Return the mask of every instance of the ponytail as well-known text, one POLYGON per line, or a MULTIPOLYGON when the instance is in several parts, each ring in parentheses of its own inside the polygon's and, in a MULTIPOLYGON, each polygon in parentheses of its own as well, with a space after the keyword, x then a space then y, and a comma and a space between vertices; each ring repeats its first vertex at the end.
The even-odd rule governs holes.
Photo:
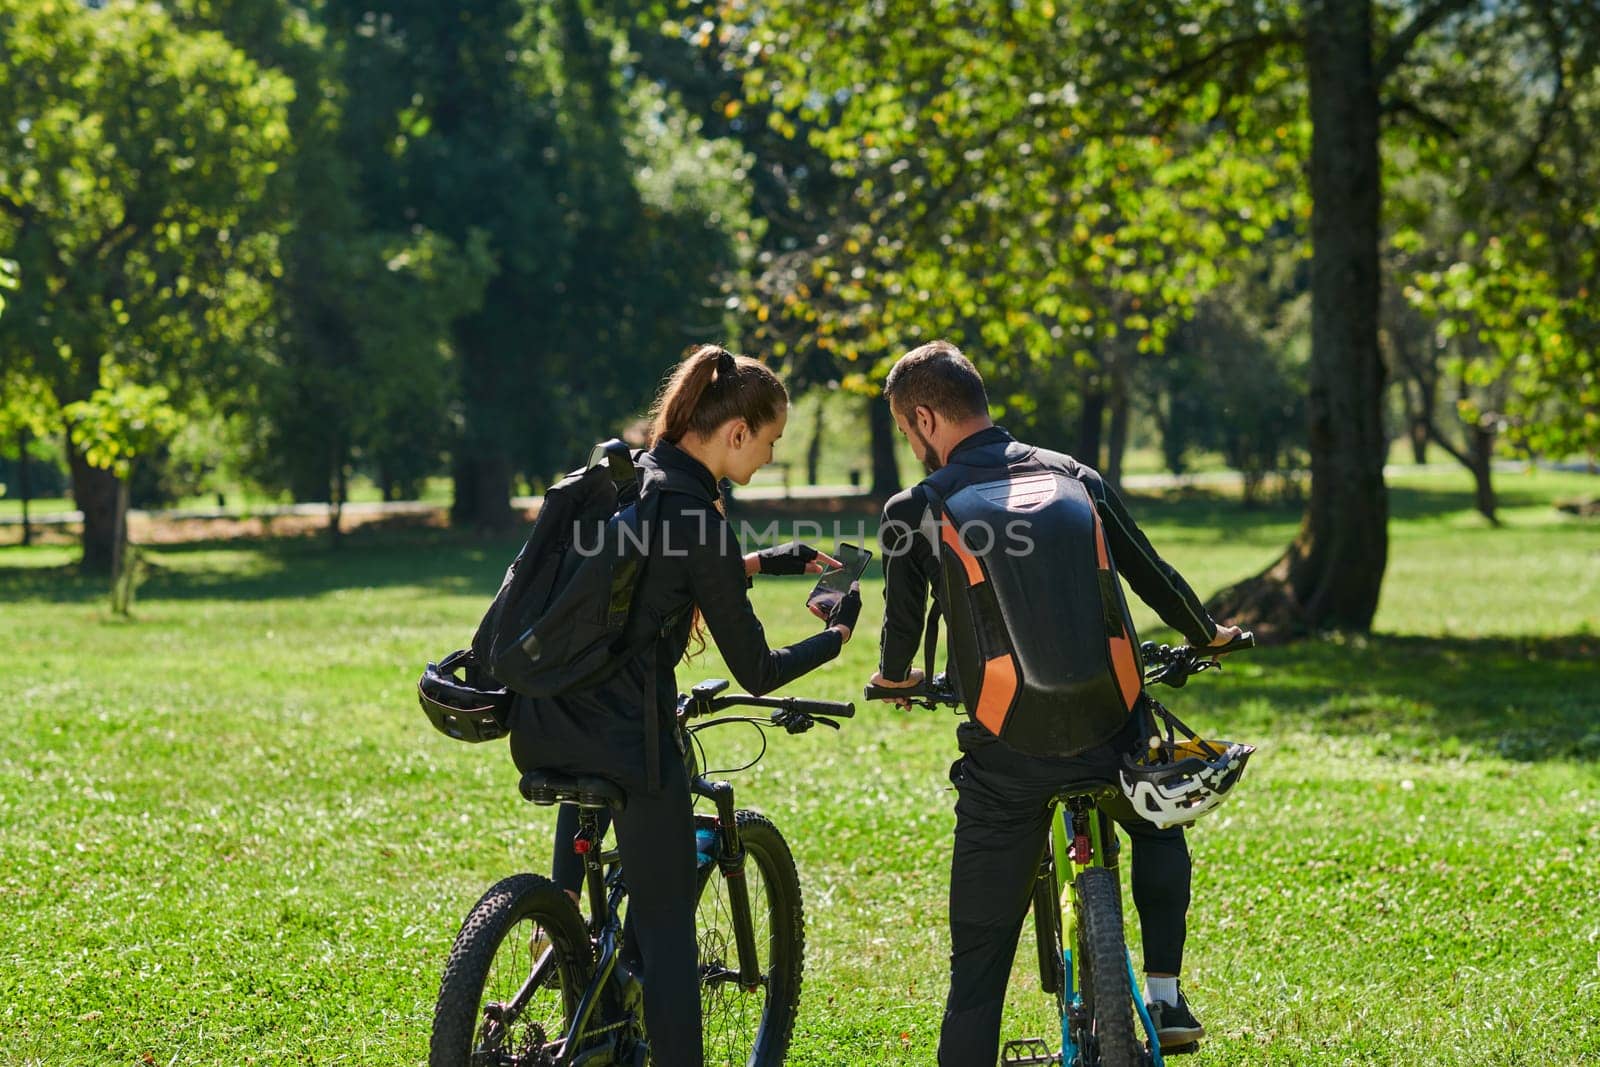
POLYGON ((773 420, 787 406, 788 394, 779 377, 758 360, 733 354, 719 345, 701 345, 680 362, 663 386, 651 410, 652 419, 651 440, 677 443, 690 433, 706 437, 730 419, 743 418, 753 431, 773 420))
MULTIPOLYGON (((788 404, 788 391, 775 373, 756 359, 734 355, 721 346, 707 344, 697 347, 678 364, 663 386, 651 410, 651 444, 665 440, 675 444, 691 433, 705 438, 731 419, 743 418, 753 432, 777 418, 788 404)), ((706 643, 703 617, 697 604, 692 615, 690 642, 684 658, 693 658, 703 651, 706 643)), ((720 499, 715 506, 722 511, 720 499)))

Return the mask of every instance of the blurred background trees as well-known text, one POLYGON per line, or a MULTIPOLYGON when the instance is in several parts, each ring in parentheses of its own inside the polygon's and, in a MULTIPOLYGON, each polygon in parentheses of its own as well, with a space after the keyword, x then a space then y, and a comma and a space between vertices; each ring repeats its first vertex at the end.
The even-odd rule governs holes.
POLYGON ((169 0, 157 5, 0 0, 0 259, 13 263, 0 330, 0 475, 9 497, 70 489, 83 516, 84 567, 109 569, 116 553, 119 485, 137 505, 241 490, 335 504, 360 480, 386 499, 410 499, 446 482, 455 522, 496 528, 512 521, 511 497, 538 489, 640 413, 678 353, 699 340, 723 340, 774 362, 806 402, 794 462, 817 478, 826 433, 876 494, 898 488, 894 432, 876 392, 884 371, 906 347, 943 336, 967 349, 988 378, 996 416, 1022 436, 1071 451, 1119 481, 1137 441, 1177 473, 1217 461, 1242 473, 1245 502, 1303 494, 1307 520, 1279 562, 1221 599, 1218 610, 1282 631, 1369 624, 1386 564, 1384 461, 1437 456, 1473 471, 1481 512, 1494 521, 1496 458, 1579 457, 1600 451, 1599 207, 1600 10, 1586 0, 1150 4, 875 0, 471 0, 429 7, 378 0, 169 0), (104 460, 117 432, 139 447, 126 469, 104 460))

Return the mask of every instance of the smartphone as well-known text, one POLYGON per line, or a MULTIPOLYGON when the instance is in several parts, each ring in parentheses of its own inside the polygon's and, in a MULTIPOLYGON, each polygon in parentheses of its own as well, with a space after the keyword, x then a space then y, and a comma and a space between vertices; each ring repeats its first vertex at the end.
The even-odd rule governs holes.
POLYGON ((808 597, 807 605, 825 618, 848 591, 853 583, 859 581, 872 556, 871 552, 853 544, 840 542, 837 546, 834 556, 843 566, 823 573, 808 597))

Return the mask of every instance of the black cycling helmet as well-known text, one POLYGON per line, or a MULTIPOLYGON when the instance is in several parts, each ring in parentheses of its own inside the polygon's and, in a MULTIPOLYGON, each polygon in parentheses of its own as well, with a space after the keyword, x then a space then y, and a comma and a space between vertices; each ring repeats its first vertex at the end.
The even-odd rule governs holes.
POLYGON ((418 682, 419 703, 432 725, 441 732, 455 739, 475 743, 498 739, 508 732, 506 722, 512 696, 505 687, 490 690, 473 686, 455 673, 462 670, 469 678, 479 673, 474 653, 469 649, 453 652, 437 664, 430 662, 418 682))

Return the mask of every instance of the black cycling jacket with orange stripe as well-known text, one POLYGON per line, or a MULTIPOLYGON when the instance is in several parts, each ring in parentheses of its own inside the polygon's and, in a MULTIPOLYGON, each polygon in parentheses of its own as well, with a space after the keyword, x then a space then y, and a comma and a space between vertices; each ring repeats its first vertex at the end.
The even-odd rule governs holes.
MULTIPOLYGON (((880 663, 883 676, 890 681, 904 680, 921 651, 929 588, 938 590, 939 565, 933 547, 922 532, 930 501, 921 483, 891 497, 884 507, 880 535, 885 581, 885 616, 881 634, 880 663)), ((1063 455, 1061 472, 1082 481, 1099 512, 1115 567, 1137 595, 1191 643, 1209 643, 1218 628, 1193 590, 1178 572, 1158 555, 1116 494, 1094 469, 1063 455)), ((992 469, 1005 465, 1004 452, 1016 439, 1002 427, 992 425, 965 438, 952 449, 949 459, 992 469)))

